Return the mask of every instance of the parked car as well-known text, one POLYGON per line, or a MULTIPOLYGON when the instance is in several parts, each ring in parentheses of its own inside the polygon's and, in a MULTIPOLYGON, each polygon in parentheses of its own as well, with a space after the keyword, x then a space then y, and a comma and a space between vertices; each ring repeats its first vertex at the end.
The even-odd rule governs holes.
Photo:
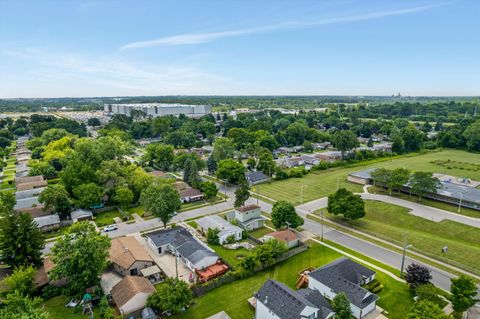
POLYGON ((103 228, 104 232, 108 232, 113 231, 118 229, 118 226, 115 224, 111 224, 113 225, 109 225, 103 228))

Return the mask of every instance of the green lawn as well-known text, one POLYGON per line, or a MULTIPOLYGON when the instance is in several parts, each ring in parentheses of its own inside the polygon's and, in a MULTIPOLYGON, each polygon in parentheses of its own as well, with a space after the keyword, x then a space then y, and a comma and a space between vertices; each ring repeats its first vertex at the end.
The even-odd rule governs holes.
POLYGON ((220 257, 233 267, 236 267, 239 262, 240 261, 245 257, 249 256, 252 254, 252 250, 248 250, 242 247, 238 249, 228 249, 220 245, 209 245, 220 257))
POLYGON ((122 218, 121 214, 118 210, 114 209, 114 210, 107 211, 99 213, 95 215, 95 222, 98 227, 101 227, 115 223, 113 218, 116 217, 122 218))
MULTIPOLYGON (((256 274, 250 278, 239 280, 216 289, 210 292, 205 295, 195 299, 195 304, 183 314, 177 316, 177 318, 194 319, 202 319, 224 310, 234 319, 251 319, 254 314, 254 310, 247 304, 247 299, 253 296, 268 278, 280 281, 293 288, 300 272, 309 267, 319 267, 328 263, 342 256, 335 251, 319 244, 312 244, 310 249, 285 261, 256 274)), ((391 313, 390 318, 399 319, 403 319, 414 304, 411 293, 407 285, 397 281, 382 273, 377 273, 378 279, 384 284, 385 288, 379 293, 380 299, 378 303, 380 307, 383 307, 391 313)))
POLYGON ((365 200, 366 215, 364 218, 354 221, 346 221, 339 217, 326 213, 326 217, 335 221, 397 244, 401 246, 405 235, 407 233, 408 243, 413 245, 412 249, 445 262, 475 273, 480 275, 480 266, 477 261, 480 260, 480 233, 478 228, 446 220, 439 222, 430 221, 421 217, 417 217, 410 214, 406 208, 382 202, 373 201, 365 200), (444 257, 440 249, 445 246, 449 246, 449 251, 444 257))
MULTIPOLYGON (((65 305, 70 300, 65 296, 58 296, 52 298, 48 300, 43 303, 44 310, 46 310, 49 314, 49 319, 84 319, 89 317, 82 315, 82 310, 80 309, 66 308, 65 305)), ((100 314, 98 312, 96 307, 94 311, 95 318, 100 318, 100 314)))
MULTIPOLYGON (((458 213, 462 215, 473 217, 480 218, 480 211, 472 209, 466 208, 461 208, 460 212, 458 212, 458 206, 448 203, 433 200, 425 198, 422 198, 421 204, 444 210, 455 213, 458 213)), ((408 194, 402 193, 394 192, 390 195, 387 189, 379 187, 372 187, 368 188, 370 193, 383 194, 395 197, 414 202, 418 202, 418 196, 409 196, 408 194)))
POLYGON ((307 202, 319 198, 327 196, 332 193, 337 189, 337 180, 340 187, 344 187, 355 192, 362 192, 362 186, 347 182, 347 176, 349 173, 373 167, 384 167, 389 169, 401 167, 406 168, 412 171, 426 171, 442 173, 457 176, 463 176, 468 177, 474 180, 480 180, 480 170, 468 170, 459 165, 449 169, 448 166, 438 163, 434 163, 434 161, 450 159, 452 161, 467 163, 476 163, 480 162, 480 154, 471 153, 463 151, 453 150, 442 150, 444 151, 432 152, 420 155, 410 155, 402 156, 389 160, 363 165, 357 165, 353 167, 345 167, 330 169, 322 171, 315 171, 301 178, 293 178, 281 181, 274 181, 270 184, 266 183, 259 186, 259 194, 277 200, 287 200, 292 202, 296 205, 300 204, 301 198, 301 187, 303 184, 303 202, 307 202))
POLYGON ((257 229, 256 230, 250 231, 247 233, 253 237, 258 239, 261 238, 267 234, 272 232, 274 231, 266 227, 262 227, 257 229))

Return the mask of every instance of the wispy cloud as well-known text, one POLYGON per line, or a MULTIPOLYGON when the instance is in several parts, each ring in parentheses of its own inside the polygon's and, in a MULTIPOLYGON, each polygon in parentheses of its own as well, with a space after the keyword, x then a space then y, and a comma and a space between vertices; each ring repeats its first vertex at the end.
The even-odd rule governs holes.
POLYGON ((227 31, 199 33, 190 33, 164 37, 150 40, 129 43, 124 45, 119 49, 122 51, 132 49, 153 47, 158 46, 166 46, 189 45, 211 42, 220 39, 268 32, 298 28, 303 28, 324 25, 362 21, 384 18, 384 17, 395 16, 410 14, 424 11, 449 4, 449 2, 437 4, 413 7, 395 10, 374 12, 369 13, 329 18, 313 21, 295 21, 252 28, 247 28, 227 31))

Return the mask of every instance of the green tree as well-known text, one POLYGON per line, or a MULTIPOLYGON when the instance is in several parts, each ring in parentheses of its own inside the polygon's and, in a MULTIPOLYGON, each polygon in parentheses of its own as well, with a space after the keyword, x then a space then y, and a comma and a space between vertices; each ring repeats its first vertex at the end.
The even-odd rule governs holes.
POLYGON ((372 179, 374 183, 374 185, 387 186, 389 182, 391 174, 391 170, 390 170, 383 168, 377 168, 379 169, 375 169, 371 174, 372 179))
POLYGON ((359 142, 356 136, 352 131, 348 130, 340 130, 336 132, 335 132, 333 136, 332 141, 335 147, 340 151, 341 151, 342 156, 342 160, 344 157, 346 152, 349 151, 354 148, 360 146, 359 142))
POLYGON ((448 319, 452 317, 446 315, 440 307, 436 304, 428 300, 421 300, 416 302, 412 310, 408 315, 407 319, 448 319))
POLYGON ((419 197, 419 201, 421 201, 423 195, 427 193, 436 193, 439 185, 439 180, 432 175, 434 174, 427 172, 414 172, 410 179, 410 183, 411 191, 419 197))
POLYGON ((254 253, 255 260, 264 267, 265 267, 273 263, 277 259, 285 254, 288 249, 285 243, 279 241, 275 239, 268 239, 264 244, 257 247, 254 253))
POLYGON ((200 183, 201 183, 201 180, 196 162, 197 161, 195 161, 191 159, 187 159, 187 161, 185 161, 184 169, 184 173, 183 180, 192 187, 197 188, 198 188, 200 183))
POLYGON ((180 198, 178 193, 172 186, 168 185, 156 184, 152 184, 142 192, 141 196, 140 201, 146 211, 161 219, 164 226, 166 229, 167 224, 171 219, 174 215, 176 211, 180 208, 181 204, 180 198))
POLYGON ((216 228, 209 228, 206 235, 207 241, 210 244, 215 245, 219 245, 220 241, 219 237, 220 229, 216 228))
POLYGON ((423 146, 424 134, 424 133, 418 130, 412 125, 411 124, 401 130, 401 135, 403 140, 405 144, 405 151, 408 152, 413 152, 421 150, 423 146))
POLYGON ((452 306, 455 312, 462 313, 467 310, 471 307, 476 303, 475 297, 477 294, 477 287, 474 281, 470 278, 464 275, 462 275, 457 278, 452 278, 450 291, 452 296, 451 298, 452 306))
POLYGON ((219 179, 223 179, 231 183, 235 184, 240 182, 245 179, 244 173, 246 168, 240 163, 232 159, 226 159, 219 162, 216 174, 219 179))
POLYGON ((2 284, 5 288, 8 293, 14 292, 16 291, 23 295, 32 295, 34 288, 34 282, 36 274, 36 269, 32 265, 28 266, 20 266, 14 269, 13 273, 3 279, 2 284))
POLYGON ((223 160, 228 159, 232 159, 234 156, 235 150, 235 146, 232 140, 228 138, 217 138, 213 144, 214 149, 211 155, 216 162, 218 163, 223 160))
POLYGON ((173 163, 174 159, 174 150, 173 146, 169 145, 154 143, 156 144, 149 144, 146 148, 146 152, 143 159, 151 165, 155 166, 163 170, 169 170, 173 163))
POLYGON ((71 206, 69 195, 65 188, 62 184, 53 184, 55 185, 50 185, 41 192, 38 199, 40 203, 44 204, 46 209, 51 209, 55 212, 63 216, 67 215, 70 212, 71 206))
POLYGON ((410 176, 410 172, 408 169, 402 168, 398 168, 391 171, 387 184, 389 188, 389 194, 392 194, 392 190, 395 189, 400 190, 402 186, 408 183, 410 176))
POLYGON ((477 120, 477 121, 469 125, 466 129, 463 134, 463 136, 466 140, 467 150, 474 152, 472 151, 479 152, 480 150, 480 120, 477 120))
POLYGON ((442 306, 444 302, 442 298, 440 297, 441 291, 441 290, 430 283, 426 284, 424 284, 417 287, 415 290, 418 299, 417 301, 423 300, 427 300, 433 302, 439 306, 442 306))
POLYGON ((344 292, 338 294, 333 298, 332 303, 332 309, 334 310, 335 314, 335 319, 348 319, 352 318, 352 311, 350 306, 350 302, 348 298, 344 292))
POLYGON ((0 218, 2 221, 0 224, 0 252, 1 250, 0 261, 1 261, 11 266, 16 267, 23 265, 40 265, 42 262, 42 250, 44 247, 44 236, 29 214, 23 213, 18 214, 8 207, 0 209, 0 218))
POLYGON ((81 222, 73 224, 68 230, 66 234, 58 240, 52 248, 52 262, 56 265, 49 273, 53 280, 66 279, 68 284, 67 289, 72 295, 83 293, 86 288, 98 284, 100 276, 103 271, 107 266, 110 246, 110 238, 97 232, 93 224, 86 222, 81 222))
POLYGON ((124 186, 120 186, 115 189, 114 199, 119 205, 122 209, 126 209, 127 208, 129 204, 131 204, 134 198, 134 194, 128 187, 124 186))
POLYGON ((258 163, 257 166, 257 170, 258 170, 262 172, 268 176, 271 177, 274 172, 275 172, 276 166, 271 153, 269 152, 263 152, 259 157, 258 163))
POLYGON ((40 308, 41 303, 41 299, 37 297, 33 298, 24 295, 17 291, 16 292, 9 294, 2 300, 4 306, 0 310, 0 319, 13 319, 11 318, 20 319, 47 319, 49 318, 48 314, 40 308))
POLYGON ((358 219, 365 216, 364 202, 360 196, 356 195, 349 191, 344 188, 341 188, 335 193, 328 196, 328 204, 327 208, 329 213, 336 215, 343 215, 344 218, 349 219, 358 219))
POLYGON ((209 174, 214 174, 217 169, 217 163, 212 155, 210 155, 207 160, 207 169, 209 174))
POLYGON ((208 181, 201 183, 201 190, 203 193, 206 199, 211 199, 216 197, 218 193, 218 189, 217 185, 214 182, 208 181))
POLYGON ((82 208, 89 208, 93 205, 101 203, 101 199, 103 192, 101 187, 92 182, 93 183, 82 184, 73 189, 73 193, 77 199, 76 201, 76 205, 82 208))
POLYGON ((92 117, 94 118, 89 118, 87 121, 87 125, 90 126, 100 126, 101 124, 100 120, 98 118, 92 117))
POLYGON ((160 312, 167 311, 172 314, 176 314, 184 309, 192 302, 193 298, 193 294, 189 287, 187 283, 181 280, 171 278, 167 278, 165 281, 156 286, 156 291, 147 299, 147 306, 148 306, 160 312))
POLYGON ((245 180, 243 180, 235 191, 235 198, 234 207, 239 207, 243 206, 250 196, 250 188, 248 184, 245 180))
POLYGON ((240 261, 239 265, 238 274, 241 278, 245 278, 253 274, 257 265, 257 262, 254 256, 247 256, 240 261))
POLYGON ((295 208, 292 203, 285 201, 278 201, 273 205, 272 209, 271 220, 275 228, 278 229, 285 227, 296 228, 304 224, 304 220, 296 212, 295 208))

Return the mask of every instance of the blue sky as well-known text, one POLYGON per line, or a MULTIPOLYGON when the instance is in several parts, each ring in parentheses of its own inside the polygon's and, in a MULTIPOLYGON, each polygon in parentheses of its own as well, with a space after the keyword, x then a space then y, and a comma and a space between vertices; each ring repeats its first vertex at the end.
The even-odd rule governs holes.
POLYGON ((389 95, 400 92, 404 95, 480 95, 480 0, 412 0, 406 1, 370 0, 289 0, 153 1, 84 1, 64 0, 48 1, 0 0, 0 97, 62 97, 146 95, 389 95))

